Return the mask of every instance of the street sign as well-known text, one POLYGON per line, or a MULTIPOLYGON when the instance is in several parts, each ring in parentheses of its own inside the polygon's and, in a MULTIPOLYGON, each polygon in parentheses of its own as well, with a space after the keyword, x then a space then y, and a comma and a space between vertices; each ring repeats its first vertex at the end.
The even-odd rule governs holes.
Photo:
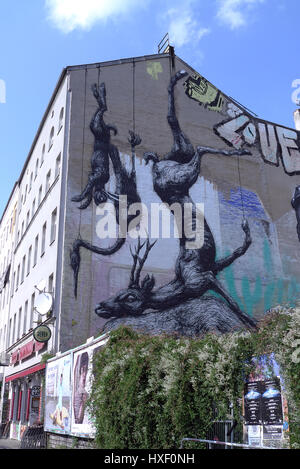
POLYGON ((51 331, 49 327, 45 325, 40 325, 34 329, 33 334, 34 339, 38 342, 47 342, 51 337, 51 331))

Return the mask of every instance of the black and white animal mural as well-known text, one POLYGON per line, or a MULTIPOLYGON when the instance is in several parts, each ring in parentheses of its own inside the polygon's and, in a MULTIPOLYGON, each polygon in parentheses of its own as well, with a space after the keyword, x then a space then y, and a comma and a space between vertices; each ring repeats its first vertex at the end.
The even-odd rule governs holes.
MULTIPOLYGON (((207 154, 216 154, 230 157, 234 155, 250 155, 249 150, 243 148, 239 149, 222 150, 200 145, 194 147, 188 137, 182 130, 176 114, 174 93, 177 85, 188 73, 181 69, 171 77, 167 91, 168 101, 167 121, 173 137, 173 147, 164 157, 150 150, 145 152, 143 157, 152 178, 153 190, 163 204, 169 208, 177 226, 182 227, 186 223, 185 207, 190 207, 190 230, 178 238, 178 252, 173 271, 173 279, 157 288, 155 274, 142 276, 144 264, 157 247, 156 242, 147 237, 139 237, 131 251, 132 265, 128 287, 95 305, 95 312, 99 317, 107 320, 103 329, 109 330, 125 324, 141 331, 154 334, 163 332, 194 336, 211 331, 222 333, 240 329, 251 329, 256 327, 256 323, 247 313, 243 311, 218 278, 219 274, 245 255, 252 243, 249 225, 245 218, 241 220, 240 233, 241 242, 237 248, 224 257, 218 258, 214 236, 205 216, 199 213, 199 208, 189 192, 201 176, 201 165, 202 157, 207 154), (203 238, 201 243, 197 246, 197 222, 202 219, 203 238), (181 208, 176 216, 172 207, 181 208)), ((98 104, 98 110, 94 116, 90 127, 95 139, 94 152, 91 162, 91 172, 87 183, 81 194, 74 196, 72 202, 82 202, 78 209, 85 210, 93 201, 97 206, 109 200, 115 205, 116 221, 120 226, 119 202, 122 195, 126 195, 128 207, 132 204, 142 202, 143 198, 142 190, 138 193, 135 166, 135 147, 141 143, 141 138, 130 130, 129 142, 132 152, 131 171, 122 164, 118 149, 111 141, 111 131, 116 135, 118 129, 104 122, 104 114, 107 109, 105 83, 99 86, 93 85, 93 93, 98 104), (111 161, 116 184, 114 191, 107 191, 106 186, 110 179, 109 160, 111 161)), ((122 246, 125 250, 126 235, 119 238, 108 248, 94 245, 80 238, 75 239, 71 252, 71 265, 74 276, 74 293, 76 297, 80 264, 80 249, 87 249, 101 256, 117 256, 122 246)), ((128 214, 126 222, 127 231, 133 216, 128 214)))

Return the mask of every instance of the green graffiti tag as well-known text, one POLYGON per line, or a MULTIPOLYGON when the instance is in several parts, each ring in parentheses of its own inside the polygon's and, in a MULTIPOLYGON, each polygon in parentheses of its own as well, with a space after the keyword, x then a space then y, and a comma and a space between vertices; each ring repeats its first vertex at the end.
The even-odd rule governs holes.
MULTIPOLYGON (((253 316, 255 313, 259 315, 278 305, 284 305, 295 308, 297 299, 300 293, 300 284, 293 278, 276 278, 268 282, 259 275, 257 275, 254 282, 246 276, 238 279, 234 271, 234 266, 230 265, 223 273, 223 279, 229 293, 239 305, 248 315, 253 316), (238 285, 239 285, 241 294, 238 293, 238 285)), ((274 264, 272 259, 272 255, 269 243, 265 238, 263 245, 262 254, 265 272, 270 273, 274 272, 274 264)))
POLYGON ((211 110, 220 112, 223 108, 224 100, 223 96, 219 90, 212 85, 205 79, 199 75, 193 73, 187 80, 184 84, 185 90, 187 96, 196 101, 201 105, 203 105, 211 110))
POLYGON ((153 79, 158 80, 158 74, 163 72, 163 70, 162 66, 160 62, 152 62, 147 65, 147 72, 153 79))

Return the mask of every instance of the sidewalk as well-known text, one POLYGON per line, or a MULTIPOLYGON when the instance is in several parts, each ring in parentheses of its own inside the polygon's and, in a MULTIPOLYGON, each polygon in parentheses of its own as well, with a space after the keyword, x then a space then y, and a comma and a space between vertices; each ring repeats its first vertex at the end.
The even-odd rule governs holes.
POLYGON ((13 439, 5 438, 0 438, 0 449, 20 449, 21 442, 17 440, 13 439))

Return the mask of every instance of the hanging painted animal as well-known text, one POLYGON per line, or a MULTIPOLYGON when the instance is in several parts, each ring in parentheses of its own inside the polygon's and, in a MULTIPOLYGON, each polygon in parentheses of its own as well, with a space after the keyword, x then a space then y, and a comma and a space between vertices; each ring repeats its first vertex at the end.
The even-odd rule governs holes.
POLYGON ((84 203, 78 208, 84 209, 89 206, 93 198, 97 206, 101 203, 106 202, 107 198, 104 188, 109 179, 109 154, 111 135, 112 131, 116 136, 117 130, 115 126, 105 123, 103 119, 103 114, 107 111, 106 94, 105 84, 103 82, 99 87, 99 89, 95 83, 92 87, 93 94, 98 104, 98 107, 90 123, 90 129, 94 136, 94 151, 91 160, 91 172, 88 178, 88 182, 81 194, 72 197, 72 201, 77 202, 81 202, 85 199, 84 203))
MULTIPOLYGON (((139 243, 133 256, 134 260, 130 283, 127 289, 121 291, 115 296, 97 305, 95 313, 104 318, 131 316, 138 316, 149 308, 159 311, 178 305, 192 298, 199 298, 209 290, 213 290, 224 298, 232 310, 247 327, 255 327, 254 321, 241 311, 238 305, 227 292, 217 278, 217 274, 245 253, 248 249, 251 243, 250 229, 247 221, 243 220, 242 226, 245 236, 242 246, 225 258, 216 261, 216 248, 212 233, 204 217, 204 243, 199 249, 186 249, 188 239, 184 234, 180 239, 179 253, 175 268, 175 277, 172 281, 154 291, 155 280, 153 276, 147 276, 140 284, 139 280, 142 267, 153 245, 147 240, 144 258, 140 258, 140 252, 144 244, 139 243), (136 277, 134 274, 137 264, 140 264, 136 277)), ((148 152, 144 155, 146 162, 153 161, 152 171, 153 187, 163 202, 169 205, 176 203, 182 207, 182 217, 184 217, 184 205, 189 203, 192 207, 192 227, 195 231, 196 223, 196 207, 188 191, 197 181, 200 171, 201 157, 207 153, 223 154, 227 156, 249 154, 248 150, 222 150, 199 146, 195 151, 188 138, 182 131, 175 113, 174 96, 174 88, 177 82, 186 75, 186 71, 179 71, 171 79, 168 90, 168 114, 167 119, 173 135, 174 143, 171 151, 165 157, 161 158, 155 153, 148 152)), ((183 218, 180 225, 183 226, 183 218)))
MULTIPOLYGON (((92 87, 93 91, 99 105, 99 108, 93 118, 90 126, 92 131, 95 136, 95 151, 92 158, 92 171, 88 183, 82 193, 78 196, 73 197, 71 201, 81 201, 86 197, 86 202, 78 208, 85 209, 91 203, 93 196, 96 206, 110 199, 114 205, 116 216, 116 223, 120 224, 119 203, 119 196, 127 196, 127 209, 128 209, 131 204, 141 202, 137 189, 135 165, 135 147, 141 143, 141 138, 132 131, 129 131, 130 136, 128 140, 131 147, 131 169, 129 170, 122 164, 119 153, 118 148, 110 142, 110 132, 112 129, 116 135, 117 129, 110 125, 105 124, 103 117, 104 112, 107 110, 105 84, 101 83, 98 93, 96 84, 92 87), (115 187, 114 192, 110 192, 106 191, 104 186, 109 180, 109 157, 111 159, 115 177, 115 187)), ((77 297, 78 278, 80 266, 80 248, 85 248, 97 254, 105 256, 111 255, 118 251, 124 244, 126 240, 126 234, 116 239, 112 246, 105 248, 93 244, 85 240, 80 237, 74 241, 70 255, 70 262, 74 277, 74 295, 77 297)), ((126 228, 137 215, 129 215, 127 210, 127 219, 126 221, 126 228)))
POLYGON ((300 240, 300 186, 297 186, 295 189, 293 198, 292 199, 291 204, 295 211, 297 222, 297 231, 299 242, 300 240))

